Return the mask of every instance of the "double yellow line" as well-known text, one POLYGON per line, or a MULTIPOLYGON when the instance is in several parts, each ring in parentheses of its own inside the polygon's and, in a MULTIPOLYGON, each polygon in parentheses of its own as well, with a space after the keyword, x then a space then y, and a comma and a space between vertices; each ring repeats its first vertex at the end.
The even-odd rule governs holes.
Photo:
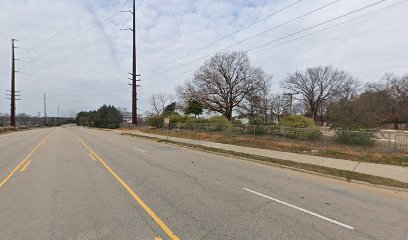
MULTIPOLYGON (((44 144, 47 139, 51 133, 49 133, 32 151, 12 170, 8 175, 8 176, 1 181, 0 185, 0 189, 4 186, 9 179, 16 173, 21 166, 25 164, 32 155, 39 149, 42 144, 44 144)), ((28 165, 28 164, 24 167, 26 168, 28 165)))
MULTIPOLYGON (((83 145, 90 153, 90 155, 93 159, 96 158, 111 174, 130 194, 136 201, 154 220, 169 237, 173 240, 179 240, 179 239, 169 228, 153 211, 146 203, 142 201, 142 200, 124 181, 108 166, 104 160, 100 157, 77 135, 76 136, 76 137, 79 143, 83 145)), ((156 237, 156 239, 161 239, 160 237, 156 237)))

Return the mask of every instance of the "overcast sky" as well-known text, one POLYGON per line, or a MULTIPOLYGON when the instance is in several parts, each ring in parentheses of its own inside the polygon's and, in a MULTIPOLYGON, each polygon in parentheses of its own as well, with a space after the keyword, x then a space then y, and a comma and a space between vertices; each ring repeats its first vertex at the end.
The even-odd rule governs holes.
MULTIPOLYGON (((408 0, 388 0, 336 20, 332 19, 377 2, 379 0, 279 0, 144 0, 137 11, 137 41, 138 71, 142 76, 139 103, 141 113, 150 109, 148 97, 155 92, 174 93, 174 88, 193 76, 194 70, 202 64, 207 57, 222 49, 235 50, 247 50, 253 65, 262 67, 267 73, 274 75, 272 88, 274 92, 279 92, 279 82, 292 72, 321 64, 330 64, 350 72, 363 83, 378 81, 385 72, 392 72, 398 75, 408 73, 408 0)), ((22 100, 17 102, 17 113, 23 112, 35 115, 43 110, 42 94, 47 93, 48 115, 56 115, 58 104, 69 117, 81 110, 92 110, 104 104, 131 109, 131 90, 127 80, 131 67, 131 32, 118 29, 131 27, 130 14, 119 11, 131 9, 131 0, 0 0, 0 113, 8 113, 10 104, 6 97, 6 90, 10 89, 11 53, 11 38, 19 39, 16 57, 22 61, 17 61, 17 87, 21 92, 22 100)))

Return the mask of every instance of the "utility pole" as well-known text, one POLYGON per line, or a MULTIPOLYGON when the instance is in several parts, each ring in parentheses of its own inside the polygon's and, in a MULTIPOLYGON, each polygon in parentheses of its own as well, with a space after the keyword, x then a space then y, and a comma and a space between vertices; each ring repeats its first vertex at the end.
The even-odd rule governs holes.
POLYGON ((46 95, 44 92, 43 96, 44 110, 44 126, 48 125, 47 124, 47 118, 46 103, 46 95))
POLYGON ((15 55, 15 46, 15 41, 19 41, 16 39, 12 39, 12 58, 11 77, 11 87, 10 94, 11 106, 10 123, 12 127, 16 127, 16 95, 17 97, 16 93, 15 74, 16 73, 15 66, 15 60, 16 62, 15 55))
POLYGON ((57 122, 59 125, 60 121, 60 107, 58 104, 57 117, 57 122))
POLYGON ((137 102, 137 87, 141 87, 136 83, 141 80, 137 79, 137 77, 141 76, 137 73, 136 60, 136 0, 133 0, 133 11, 129 10, 130 11, 121 11, 124 12, 130 12, 133 16, 133 28, 123 29, 120 30, 131 30, 132 32, 133 43, 132 62, 132 71, 133 72, 129 73, 132 77, 128 79, 132 81, 132 83, 128 85, 132 85, 132 124, 138 125, 138 114, 137 109, 138 111, 137 102))
POLYGON ((295 93, 286 93, 282 94, 285 96, 289 96, 289 108, 290 106, 289 112, 291 116, 293 113, 293 95, 299 94, 297 92, 295 93))
POLYGON ((136 79, 137 75, 136 70, 136 24, 136 0, 133 0, 133 12, 132 10, 133 18, 133 55, 132 74, 132 124, 138 125, 137 112, 137 98, 136 79))

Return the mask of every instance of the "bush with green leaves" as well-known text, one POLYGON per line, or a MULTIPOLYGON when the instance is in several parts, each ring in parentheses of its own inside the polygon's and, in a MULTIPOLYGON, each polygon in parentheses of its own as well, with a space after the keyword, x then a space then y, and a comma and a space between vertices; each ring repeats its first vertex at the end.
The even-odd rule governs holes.
POLYGON ((365 146, 369 147, 374 145, 374 135, 372 132, 366 131, 352 131, 338 130, 336 133, 335 138, 335 142, 341 144, 349 146, 365 146))
POLYGON ((213 116, 209 118, 208 118, 209 128, 211 128, 207 130, 214 131, 220 131, 228 129, 231 123, 228 119, 223 116, 213 116))
POLYGON ((280 126, 290 128, 316 128, 316 125, 313 119, 311 118, 306 117, 302 115, 287 115, 289 116, 285 116, 281 121, 280 126))
POLYGON ((321 131, 317 128, 281 128, 281 135, 282 133, 285 137, 290 138, 304 140, 318 140, 320 139, 322 135, 321 131))
POLYGON ((230 124, 230 121, 226 118, 223 116, 213 116, 209 118, 208 117, 208 122, 212 124, 230 124))
POLYGON ((118 123, 109 123, 105 125, 104 124, 104 128, 111 129, 116 129, 120 127, 120 124, 118 123))
POLYGON ((283 118, 280 124, 281 132, 285 137, 298 139, 305 140, 317 140, 321 138, 322 134, 318 127, 315 124, 314 120, 301 115, 290 115, 283 118))
POLYGON ((158 127, 163 125, 164 117, 161 115, 152 115, 148 117, 147 120, 148 125, 154 127, 158 127))
POLYGON ((77 113, 75 121, 77 125, 82 125, 101 128, 119 128, 121 122, 123 122, 123 118, 119 110, 113 106, 107 105, 102 105, 98 110, 94 111, 88 111, 90 112, 82 111, 77 113))

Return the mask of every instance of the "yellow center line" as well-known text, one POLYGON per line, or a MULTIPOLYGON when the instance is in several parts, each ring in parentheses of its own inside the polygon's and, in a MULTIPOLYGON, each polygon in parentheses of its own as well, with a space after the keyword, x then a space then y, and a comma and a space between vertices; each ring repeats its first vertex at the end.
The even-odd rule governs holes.
POLYGON ((25 163, 40 147, 50 134, 49 134, 31 151, 12 171, 11 171, 8 176, 3 179, 0 184, 0 188, 2 188, 5 184, 18 170, 21 166, 25 164, 25 163))
POLYGON ((131 195, 142 208, 148 213, 161 228, 172 240, 179 240, 179 239, 168 227, 153 211, 147 204, 143 202, 141 198, 119 177, 105 162, 101 157, 100 157, 89 147, 77 136, 77 138, 83 146, 97 158, 101 163, 113 176, 131 195))
POLYGON ((96 160, 96 159, 90 152, 89 155, 95 162, 96 160))
POLYGON ((25 171, 32 161, 30 160, 27 162, 26 163, 21 169, 20 172, 24 172, 25 171))

